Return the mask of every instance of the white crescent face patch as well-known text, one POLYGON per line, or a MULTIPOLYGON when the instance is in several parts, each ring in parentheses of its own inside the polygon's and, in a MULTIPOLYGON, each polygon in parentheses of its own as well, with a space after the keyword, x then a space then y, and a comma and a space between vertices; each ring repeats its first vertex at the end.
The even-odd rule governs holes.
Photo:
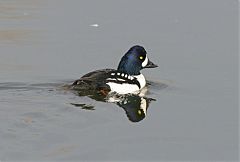
POLYGON ((146 56, 144 61, 142 63, 142 67, 145 67, 147 65, 148 61, 148 57, 146 56))

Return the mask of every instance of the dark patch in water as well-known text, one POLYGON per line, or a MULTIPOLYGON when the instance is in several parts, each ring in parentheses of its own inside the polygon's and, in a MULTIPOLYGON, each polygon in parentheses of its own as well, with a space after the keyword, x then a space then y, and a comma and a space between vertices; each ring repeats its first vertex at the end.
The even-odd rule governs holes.
POLYGON ((95 110, 94 107, 95 106, 85 104, 75 103, 69 103, 72 105, 76 107, 80 107, 85 110, 95 110))

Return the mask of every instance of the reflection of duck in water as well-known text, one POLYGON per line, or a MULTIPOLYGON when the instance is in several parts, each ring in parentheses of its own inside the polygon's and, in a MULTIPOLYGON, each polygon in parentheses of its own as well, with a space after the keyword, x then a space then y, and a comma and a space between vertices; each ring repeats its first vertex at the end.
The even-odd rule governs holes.
MULTIPOLYGON (((155 101, 155 99, 145 97, 145 93, 147 92, 147 88, 146 87, 138 94, 122 94, 112 93, 106 96, 105 96, 100 93, 95 92, 91 91, 91 95, 90 93, 87 94, 80 91, 75 91, 76 94, 80 96, 87 96, 95 100, 100 101, 112 103, 114 103, 125 110, 125 112, 129 120, 133 122, 138 122, 142 120, 146 117, 148 107, 149 107, 151 101, 155 101)), ((79 107, 82 107, 82 109, 93 110, 94 110, 94 106, 91 105, 81 104, 72 103, 72 105, 79 107)))
POLYGON ((150 102, 151 101, 156 99, 147 98, 145 97, 141 97, 137 95, 131 94, 133 95, 128 95, 124 97, 124 99, 118 102, 116 102, 116 104, 124 109, 129 120, 133 122, 138 122, 144 119, 147 113, 147 110, 149 106, 150 102))
POLYGON ((116 103, 118 105, 124 109, 129 120, 133 122, 138 122, 144 118, 145 118, 147 111, 147 109, 149 104, 146 99, 142 97, 142 98, 135 95, 131 95, 133 96, 128 96, 124 101, 116 103))
POLYGON ((139 72, 144 68, 153 68, 158 67, 148 59, 146 51, 143 47, 137 45, 130 48, 127 52, 122 58, 118 66, 118 70, 111 69, 107 69, 97 70, 86 74, 76 81, 71 85, 71 89, 75 90, 86 91, 98 91, 104 95, 106 95, 110 92, 117 92, 118 94, 122 94, 135 93, 145 87, 146 83, 145 77, 139 72))

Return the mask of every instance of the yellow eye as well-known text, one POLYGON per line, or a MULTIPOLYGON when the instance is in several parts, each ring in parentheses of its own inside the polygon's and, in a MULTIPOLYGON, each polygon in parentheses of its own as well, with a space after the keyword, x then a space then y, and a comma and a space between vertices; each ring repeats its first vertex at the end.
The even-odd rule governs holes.
POLYGON ((143 56, 138 57, 142 60, 143 58, 143 56))
POLYGON ((141 111, 139 110, 138 109, 138 114, 141 115, 141 111))

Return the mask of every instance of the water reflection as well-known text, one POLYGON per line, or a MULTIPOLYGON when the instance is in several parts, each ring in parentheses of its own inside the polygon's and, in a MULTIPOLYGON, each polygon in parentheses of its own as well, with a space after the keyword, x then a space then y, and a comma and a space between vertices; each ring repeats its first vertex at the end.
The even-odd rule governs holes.
POLYGON ((129 95, 123 96, 122 100, 121 100, 115 103, 124 109, 127 116, 130 121, 134 122, 138 122, 142 120, 146 117, 147 113, 147 110, 149 106, 150 102, 154 100, 155 102, 155 99, 143 97, 141 97, 137 95, 131 94, 133 95, 129 95))
MULTIPOLYGON (((138 122, 142 120, 146 117, 147 113, 147 111, 151 102, 152 101, 156 101, 155 99, 146 97, 145 95, 147 91, 147 88, 145 88, 138 94, 131 94, 121 95, 114 93, 107 95, 109 96, 104 96, 101 94, 95 91, 86 91, 88 92, 80 91, 75 91, 73 92, 79 96, 87 96, 97 101, 107 102, 112 103, 114 103, 120 107, 124 110, 128 118, 131 122, 138 122)), ((95 106, 79 103, 70 103, 73 105, 77 107, 81 107, 82 109, 89 110, 95 110, 94 107, 95 106)))

